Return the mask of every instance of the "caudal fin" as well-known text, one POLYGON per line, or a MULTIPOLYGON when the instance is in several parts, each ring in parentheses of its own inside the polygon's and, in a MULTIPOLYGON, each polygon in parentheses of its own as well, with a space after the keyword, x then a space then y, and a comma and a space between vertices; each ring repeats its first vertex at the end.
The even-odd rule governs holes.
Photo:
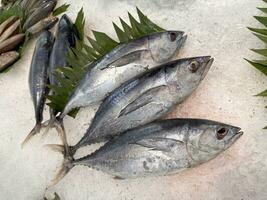
POLYGON ((42 127, 43 126, 39 123, 38 122, 35 126, 27 136, 23 142, 22 141, 21 147, 23 148, 29 141, 33 136, 39 133, 42 127))
POLYGON ((52 181, 51 185, 49 187, 56 185, 59 181, 63 179, 66 175, 74 166, 73 161, 75 161, 71 158, 65 158, 60 170, 59 171, 55 177, 52 181))

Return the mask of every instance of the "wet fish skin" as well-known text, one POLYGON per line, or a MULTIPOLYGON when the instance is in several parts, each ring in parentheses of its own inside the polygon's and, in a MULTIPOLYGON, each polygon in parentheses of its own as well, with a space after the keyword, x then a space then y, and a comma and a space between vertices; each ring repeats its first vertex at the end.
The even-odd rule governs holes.
POLYGON ((2 23, 1 22, 0 29, 0 37, 2 34, 6 29, 7 28, 14 23, 17 18, 16 16, 12 16, 10 17, 2 23))
POLYGON ((53 11, 56 6, 57 2, 56 0, 52 0, 54 1, 49 1, 44 7, 40 7, 35 10, 29 17, 26 21, 23 27, 24 30, 26 30, 41 20, 47 17, 53 11))
POLYGON ((11 37, 1 43, 0 44, 0 53, 4 53, 10 51, 10 50, 14 50, 17 46, 19 44, 24 40, 25 36, 25 34, 21 33, 22 34, 18 34, 11 37))
POLYGON ((99 108, 89 128, 83 137, 75 146, 71 147, 71 155, 75 153, 77 149, 83 146, 98 142, 103 142, 118 135, 122 132, 151 122, 164 116, 176 105, 188 97, 199 85, 201 81, 206 75, 212 65, 213 61, 210 56, 204 56, 202 57, 198 57, 188 58, 172 61, 163 65, 159 68, 131 80, 115 90, 110 96, 105 99, 99 108), (192 64, 196 69, 192 70, 192 64))
POLYGON ((26 138, 22 144, 22 146, 26 144, 32 136, 33 136, 39 132, 42 126, 41 124, 43 120, 43 112, 46 96, 48 92, 48 86, 47 88, 48 80, 48 75, 49 59, 52 48, 53 42, 54 42, 54 38, 52 33, 48 31, 44 31, 40 36, 36 44, 36 45, 33 56, 30 70, 29 81, 30 91, 34 106, 35 114, 36 124, 32 131, 30 133, 26 138))
POLYGON ((20 25, 20 21, 19 19, 16 21, 9 27, 4 31, 0 37, 0 44, 11 36, 19 29, 20 25))
POLYGON ((159 33, 155 33, 145 37, 131 41, 131 42, 122 44, 115 48, 99 61, 93 64, 93 65, 81 81, 66 105, 64 110, 59 117, 61 119, 73 109, 77 107, 83 107, 92 105, 100 102, 110 93, 116 88, 120 86, 121 84, 134 77, 165 62, 173 57, 179 50, 187 38, 182 31, 166 31, 159 33))
POLYGON ((33 35, 34 35, 44 30, 48 30, 54 26, 58 21, 58 18, 53 16, 46 18, 40 21, 28 29, 27 32, 28 32, 33 35))
POLYGON ((127 131, 115 139, 110 141, 95 152, 82 158, 75 160, 66 160, 61 171, 54 181, 59 181, 71 168, 78 165, 82 165, 105 172, 115 177, 123 179, 153 176, 159 176, 173 174, 181 171, 201 164, 214 158, 227 149, 239 139, 243 134, 240 128, 218 122, 201 119, 169 119, 148 124, 138 128, 127 131))
POLYGON ((14 63, 18 60, 20 56, 18 52, 14 51, 9 51, 11 52, 7 52, 0 55, 0 72, 4 70, 8 67, 14 63))

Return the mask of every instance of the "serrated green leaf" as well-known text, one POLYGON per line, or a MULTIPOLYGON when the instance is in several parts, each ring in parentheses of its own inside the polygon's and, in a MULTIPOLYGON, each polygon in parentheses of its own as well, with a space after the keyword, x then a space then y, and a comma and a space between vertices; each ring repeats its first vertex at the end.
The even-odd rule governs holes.
POLYGON ((93 61, 98 59, 102 56, 96 52, 93 48, 85 44, 83 44, 83 47, 86 52, 87 52, 87 56, 91 58, 89 59, 93 59, 91 60, 93 61))
POLYGON ((266 3, 267 3, 267 0, 262 0, 266 3))
POLYGON ((246 59, 244 59, 257 69, 266 75, 267 75, 267 67, 258 63, 253 62, 246 59))
POLYGON ((267 36, 260 35, 255 33, 253 33, 254 35, 267 44, 267 36))
POLYGON ((267 49, 252 49, 250 50, 261 55, 266 56, 267 56, 267 49))
POLYGON ((262 65, 267 66, 267 60, 251 60, 254 62, 262 65))
POLYGON ((267 95, 267 90, 264 91, 256 95, 257 96, 261 96, 266 97, 267 95))
POLYGON ((120 21, 125 33, 127 34, 129 38, 133 39, 133 33, 132 29, 125 21, 120 18, 120 21))
POLYGON ((267 29, 264 29, 252 28, 249 27, 247 28, 253 32, 258 33, 263 35, 267 35, 267 29))
POLYGON ((70 5, 71 4, 63 4, 63 5, 55 9, 52 14, 53 16, 57 16, 67 11, 70 5))
POLYGON ((83 41, 84 37, 84 31, 85 21, 83 9, 82 7, 78 14, 75 21, 74 25, 77 32, 78 32, 78 36, 79 40, 83 41))
POLYGON ((118 38, 121 43, 128 41, 130 39, 125 32, 118 27, 114 22, 113 25, 113 26, 116 32, 118 38))
POLYGON ((266 13, 267 13, 267 8, 263 8, 259 7, 256 9, 258 9, 263 12, 266 13))
POLYGON ((258 16, 254 16, 255 19, 264 25, 267 26, 267 17, 258 16))
POLYGON ((102 49, 101 45, 99 44, 93 39, 89 37, 88 38, 87 36, 88 40, 92 46, 99 54, 104 55, 106 51, 107 50, 102 49))
POLYGON ((101 45, 101 49, 103 49, 105 51, 104 54, 108 53, 110 51, 119 44, 114 40, 111 38, 106 34, 102 32, 94 31, 92 31, 96 40, 96 41, 99 45, 100 47, 101 45))
POLYGON ((129 12, 128 11, 128 15, 132 29, 132 33, 133 37, 137 38, 142 36, 143 34, 138 28, 139 24, 129 12))

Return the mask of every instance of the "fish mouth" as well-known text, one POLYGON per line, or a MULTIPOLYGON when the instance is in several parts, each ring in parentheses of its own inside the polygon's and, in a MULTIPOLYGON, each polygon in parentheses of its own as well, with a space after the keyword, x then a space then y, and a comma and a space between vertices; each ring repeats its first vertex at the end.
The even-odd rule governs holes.
POLYGON ((180 49, 184 44, 187 39, 187 34, 185 32, 181 31, 177 32, 180 34, 178 35, 181 35, 179 40, 177 40, 177 49, 180 49))
POLYGON ((214 61, 214 58, 211 58, 211 56, 205 56, 207 57, 203 57, 204 69, 201 76, 201 80, 203 80, 207 74, 211 67, 214 61))
POLYGON ((227 146, 225 147, 228 148, 234 144, 244 133, 245 132, 241 131, 241 128, 237 127, 237 130, 235 134, 231 137, 227 146))

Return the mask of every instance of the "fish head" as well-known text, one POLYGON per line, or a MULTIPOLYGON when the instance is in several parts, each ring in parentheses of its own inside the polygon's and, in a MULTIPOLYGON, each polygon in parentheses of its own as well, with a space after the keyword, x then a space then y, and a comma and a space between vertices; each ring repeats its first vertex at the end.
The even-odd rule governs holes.
POLYGON ((63 34, 65 34, 67 37, 69 43, 71 47, 75 46, 75 33, 74 26, 72 22, 69 17, 65 14, 60 18, 58 28, 58 33, 63 34))
POLYGON ((180 49, 186 40, 187 37, 184 32, 180 31, 165 31, 163 32, 155 33, 149 36, 149 40, 148 38, 149 43, 148 45, 151 52, 151 54, 153 58, 156 62, 161 63, 165 62, 171 59, 180 49))
POLYGON ((218 122, 206 120, 196 120, 191 124, 193 124, 189 130, 188 139, 188 150, 190 155, 192 159, 198 163, 202 163, 212 159, 222 152, 227 149, 239 139, 243 134, 241 128, 234 126, 218 122))
POLYGON ((165 68, 165 72, 166 82, 170 85, 175 86, 175 87, 177 91, 176 93, 182 97, 185 98, 189 95, 197 88, 201 81, 206 75, 210 68, 213 62, 213 58, 209 56, 201 56, 203 57, 198 57, 188 58, 172 61, 168 64, 167 64, 165 68))

